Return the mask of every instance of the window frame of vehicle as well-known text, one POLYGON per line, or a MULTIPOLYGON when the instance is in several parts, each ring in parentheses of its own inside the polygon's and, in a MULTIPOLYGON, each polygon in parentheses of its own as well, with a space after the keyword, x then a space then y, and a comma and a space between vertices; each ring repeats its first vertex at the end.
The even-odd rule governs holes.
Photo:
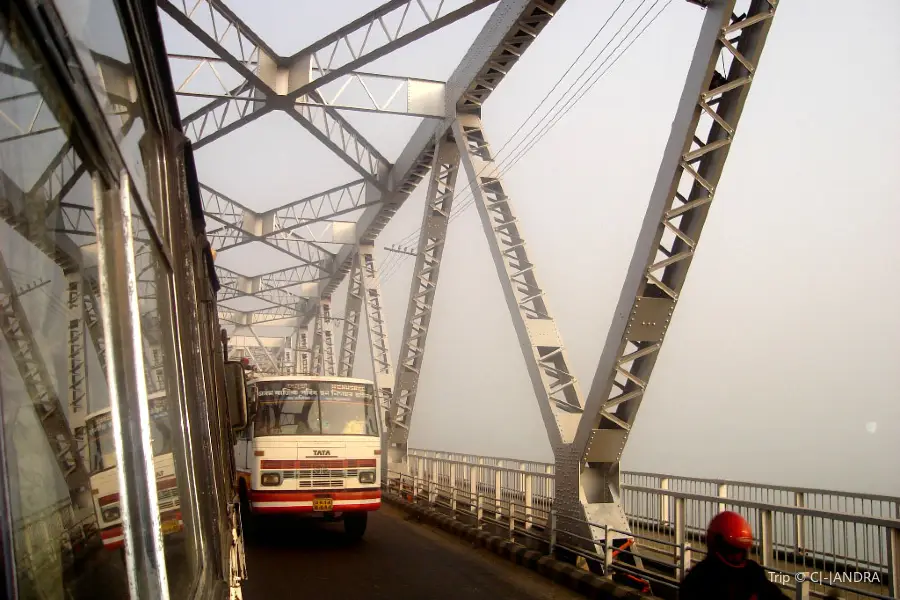
MULTIPOLYGON (((160 310, 164 325, 169 316, 172 334, 166 338, 167 371, 182 430, 188 433, 175 453, 180 492, 191 510, 184 521, 196 537, 192 560, 196 566, 189 597, 212 597, 228 575, 220 568, 206 568, 222 561, 210 547, 210 537, 215 535, 217 517, 197 503, 197 485, 216 495, 217 505, 229 500, 227 492, 221 491, 214 480, 225 473, 207 470, 213 458, 196 449, 203 447, 190 441, 205 432, 188 426, 219 418, 217 398, 210 399, 200 382, 213 372, 193 372, 190 379, 181 379, 186 372, 184 355, 192 340, 180 336, 183 330, 178 328, 178 288, 195 284, 184 276, 184 264, 173 260, 173 247, 194 237, 195 218, 183 218, 188 201, 182 181, 184 170, 176 167, 183 162, 179 152, 184 141, 178 129, 177 112, 160 31, 155 41, 152 28, 159 28, 155 5, 122 0, 110 1, 117 10, 135 69, 138 97, 144 111, 148 144, 155 148, 153 167, 162 167, 164 174, 147 175, 150 182, 163 182, 148 193, 157 198, 139 198, 129 182, 125 198, 135 198, 141 218, 163 262, 168 262, 167 287, 158 291, 159 301, 171 310, 160 310), (149 220, 147 203, 156 200, 156 215, 169 215, 168 220, 149 220), (198 484, 194 475, 205 471, 209 477, 198 484)), ((126 163, 88 82, 74 65, 79 64, 67 38, 66 28, 51 4, 34 0, 20 0, 9 3, 11 16, 29 35, 29 42, 46 66, 72 116, 83 158, 90 164, 96 186, 118 196, 126 163)), ((167 593, 165 563, 157 563, 163 552, 160 536, 150 536, 142 542, 144 550, 128 563, 128 578, 135 583, 141 570, 167 593)), ((128 313, 127 299, 112 293, 103 299, 116 314, 125 315, 123 326, 140 333, 140 322, 128 313)), ((143 365, 112 356, 107 370, 125 374, 133 383, 143 376, 143 365)), ((159 513, 154 484, 141 503, 143 512, 159 513)), ((125 472, 120 479, 129 491, 135 483, 135 473, 125 472)), ((144 597, 155 583, 146 581, 138 589, 138 597, 144 597)), ((112 278, 124 285, 126 276, 117 266, 112 278)), ((145 457, 144 466, 153 474, 152 456, 145 457)), ((118 445, 127 446, 128 440, 116 439, 118 445)), ((214 359, 205 352, 207 362, 214 359)), ((5 535, 2 544, 9 547, 5 535)), ((14 578, 14 571, 5 574, 14 578)))

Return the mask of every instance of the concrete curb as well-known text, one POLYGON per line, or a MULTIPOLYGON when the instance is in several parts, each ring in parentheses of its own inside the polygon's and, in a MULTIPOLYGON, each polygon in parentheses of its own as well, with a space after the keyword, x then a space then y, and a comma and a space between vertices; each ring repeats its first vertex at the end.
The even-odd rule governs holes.
POLYGON ((569 564, 557 560, 540 552, 469 526, 431 509, 407 502, 392 493, 382 493, 383 501, 399 508, 423 521, 490 551, 518 565, 528 568, 553 581, 589 598, 600 600, 617 599, 640 600, 657 600, 650 597, 569 564))

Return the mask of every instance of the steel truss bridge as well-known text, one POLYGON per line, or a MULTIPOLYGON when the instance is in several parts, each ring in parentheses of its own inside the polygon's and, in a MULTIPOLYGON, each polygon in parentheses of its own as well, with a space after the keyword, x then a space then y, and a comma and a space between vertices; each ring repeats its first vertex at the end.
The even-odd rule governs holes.
MULTIPOLYGON (((173 73, 188 72, 174 81, 180 99, 203 103, 183 116, 184 129, 196 151, 268 114, 281 111, 353 170, 354 179, 282 206, 256 209, 205 183, 206 172, 199 173, 210 241, 221 262, 252 264, 248 250, 265 247, 282 253, 293 265, 263 272, 218 266, 220 319, 230 330, 233 355, 248 357, 260 372, 352 375, 361 327, 365 324, 389 457, 387 493, 400 502, 418 503, 518 539, 533 538, 600 563, 607 574, 619 567, 673 586, 703 551, 702 528, 710 515, 726 506, 752 516, 761 563, 774 572, 853 570, 878 575, 879 585, 847 586, 860 597, 897 598, 900 587, 900 503, 897 498, 620 471, 620 460, 680 296, 778 8, 778 0, 694 0, 703 21, 665 151, 605 345, 591 385, 584 391, 576 378, 503 179, 509 165, 492 146, 482 118, 482 107, 567 0, 391 0, 290 55, 278 54, 221 0, 158 0, 160 11, 204 53, 179 52, 178 36, 166 34, 173 73), (408 441, 448 227, 461 194, 467 189, 478 212, 556 460, 549 464, 410 449, 408 441), (401 251, 416 260, 397 357, 392 353, 375 250, 379 234, 420 184, 427 190, 416 248, 401 251), (382 74, 367 67, 397 50, 484 10, 491 14, 452 74, 444 81, 382 74), (351 122, 353 113, 404 115, 421 120, 393 163, 351 122), (638 558, 628 565, 610 549, 623 540, 637 540, 638 558), (348 284, 340 318, 335 315, 332 296, 346 278, 348 284)), ((57 397, 22 299, 48 282, 22 279, 0 258, 0 327, 73 498, 59 507, 54 531, 41 530, 44 538, 71 537, 72 524, 90 520, 84 445, 86 346, 91 344, 103 368, 105 349, 99 323, 97 270, 67 238, 96 235, 92 207, 66 204, 65 193, 85 173, 70 145, 64 145, 32 189, 4 198, 0 210, 7 225, 34 238, 24 199, 41 198, 47 212, 59 211, 59 227, 41 248, 67 277, 66 313, 70 323, 68 397, 57 397)), ((112 58, 94 55, 111 98, 122 107, 123 134, 133 125, 134 81, 128 65, 112 58)), ((156 281, 139 281, 148 333, 161 329, 153 308, 156 281)), ((668 4, 642 2, 631 30, 648 27, 668 4)), ((146 370, 151 392, 160 365, 147 359, 146 370)), ((808 582, 794 585, 801 599, 816 593, 808 582)), ((146 356, 152 356, 153 335, 148 335, 146 356)), ((23 136, 41 133, 21 128, 23 136)))
MULTIPOLYGON (((223 2, 215 0, 160 1, 159 7, 208 52, 201 57, 169 49, 172 63, 193 63, 188 76, 174 81, 182 97, 209 101, 183 118, 196 150, 272 112, 281 111, 321 142, 321 151, 338 156, 357 175, 352 181, 282 206, 258 211, 204 184, 204 210, 218 224, 208 236, 221 256, 261 243, 295 260, 295 266, 250 275, 218 266, 223 306, 236 306, 231 299, 255 299, 252 310, 223 309, 219 318, 231 325, 236 355, 248 357, 261 372, 351 376, 364 318, 378 397, 384 412, 391 481, 424 474, 429 484, 466 482, 477 495, 476 478, 461 479, 452 462, 446 471, 409 465, 408 441, 449 224, 462 191, 469 190, 479 215, 555 457, 552 493, 542 495, 567 522, 556 535, 558 544, 592 539, 588 549, 602 557, 611 542, 634 535, 634 515, 626 515, 620 460, 682 290, 777 11, 776 0, 697 2, 703 22, 666 148, 607 339, 591 386, 584 391, 576 377, 519 224, 514 200, 502 181, 508 166, 491 143, 482 118, 482 106, 565 4, 565 0, 461 0, 454 2, 390 1, 290 55, 280 55, 223 2), (379 234, 419 184, 428 188, 416 247, 404 251, 416 260, 398 355, 392 354, 375 250, 379 234), (492 9, 486 23, 446 82, 391 76, 367 70, 367 65, 483 9, 492 9), (354 112, 399 114, 422 118, 393 164, 378 150, 378 141, 361 133, 349 120, 354 112), (332 295, 345 278, 349 280, 340 318, 336 320, 332 295), (211 89, 192 84, 205 69, 216 73, 211 89), (277 336, 263 332, 274 325, 282 328, 277 336)), ((675 536, 676 562, 687 562, 683 516, 675 536)), ((631 27, 648 26, 659 9, 656 2, 631 27)), ((531 511, 532 487, 518 489, 531 511)), ((502 488, 498 471, 492 494, 502 488)), ((676 496, 674 512, 685 509, 676 496)), ((429 487, 431 503, 439 493, 429 487)))

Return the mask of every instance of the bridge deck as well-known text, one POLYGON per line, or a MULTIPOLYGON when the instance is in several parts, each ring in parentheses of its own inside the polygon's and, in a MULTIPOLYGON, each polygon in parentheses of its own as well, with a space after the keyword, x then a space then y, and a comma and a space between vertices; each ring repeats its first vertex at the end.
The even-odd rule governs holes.
POLYGON ((249 578, 244 587, 244 599, 249 600, 275 598, 310 597, 319 600, 354 598, 382 598, 396 600, 479 598, 512 598, 528 600, 565 600, 583 597, 528 570, 514 565, 484 550, 469 547, 441 531, 406 520, 405 514, 390 506, 370 515, 368 530, 364 539, 355 543, 345 538, 341 524, 326 524, 287 518, 256 520, 248 526, 247 553, 249 578))

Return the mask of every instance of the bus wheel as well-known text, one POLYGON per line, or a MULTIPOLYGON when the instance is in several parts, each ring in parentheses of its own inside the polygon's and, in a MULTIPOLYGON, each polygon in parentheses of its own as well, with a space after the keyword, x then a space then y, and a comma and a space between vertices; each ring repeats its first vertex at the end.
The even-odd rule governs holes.
POLYGON ((357 540, 362 538, 366 530, 368 513, 364 512, 360 512, 356 513, 348 513, 343 516, 345 533, 352 539, 357 540))
POLYGON ((239 498, 242 521, 249 521, 250 518, 251 508, 248 491, 245 483, 241 480, 239 487, 239 498))

